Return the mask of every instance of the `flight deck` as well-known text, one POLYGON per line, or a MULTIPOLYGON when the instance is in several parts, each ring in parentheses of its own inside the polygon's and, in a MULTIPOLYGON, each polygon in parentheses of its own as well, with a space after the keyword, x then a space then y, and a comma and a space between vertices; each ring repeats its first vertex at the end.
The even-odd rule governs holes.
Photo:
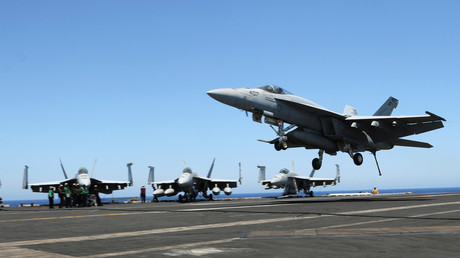
POLYGON ((110 204, 98 207, 50 209, 46 207, 13 207, 0 210, 0 255, 6 257, 117 257, 179 257, 295 257, 309 255, 329 257, 346 256, 368 256, 385 257, 390 256, 457 257, 460 247, 460 193, 444 193, 440 194, 417 194, 319 197, 307 198, 256 198, 221 200, 184 203, 173 202, 118 204, 110 204))

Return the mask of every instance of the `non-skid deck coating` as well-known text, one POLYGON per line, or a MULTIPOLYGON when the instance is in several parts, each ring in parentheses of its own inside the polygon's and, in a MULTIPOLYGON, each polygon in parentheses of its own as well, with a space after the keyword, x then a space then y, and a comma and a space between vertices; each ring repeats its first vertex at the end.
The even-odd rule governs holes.
POLYGON ((4 208, 0 213, 0 256, 5 257, 111 257, 115 256, 134 257, 174 257, 178 256, 199 257, 292 257, 315 255, 327 257, 350 256, 355 257, 369 255, 380 257, 402 256, 407 257, 457 257, 460 250, 460 193, 447 193, 443 194, 419 194, 275 199, 269 198, 186 203, 166 202, 161 203, 112 204, 99 207, 67 209, 49 209, 45 207, 4 208))

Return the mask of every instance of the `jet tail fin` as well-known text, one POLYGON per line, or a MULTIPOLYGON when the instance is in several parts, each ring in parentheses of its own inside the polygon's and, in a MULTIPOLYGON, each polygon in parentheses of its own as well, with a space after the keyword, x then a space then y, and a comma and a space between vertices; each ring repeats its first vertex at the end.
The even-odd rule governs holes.
POLYGON ((340 173, 340 168, 338 164, 336 164, 336 169, 337 167, 336 173, 336 177, 335 179, 336 183, 340 183, 340 176, 341 178, 340 173))
POLYGON ((256 166, 259 168, 259 172, 258 183, 259 183, 266 180, 265 177, 265 168, 267 167, 263 166, 256 166))
POLYGON ((391 115, 393 110, 397 107, 399 102, 398 99, 395 98, 390 96, 384 104, 375 112, 373 116, 389 116, 391 115))
POLYGON ((214 159, 211 166, 209 171, 207 175, 207 178, 210 178, 213 170, 215 159, 214 157, 214 159))
POLYGON ((148 184, 152 184, 153 181, 154 183, 154 167, 152 166, 148 166, 149 170, 148 183, 148 184))
POLYGON ((62 163, 62 161, 63 160, 59 159, 60 160, 60 164, 66 180, 67 178, 68 180, 68 177, 66 173, 65 169, 62 163))
POLYGON ((133 180, 131 167, 133 164, 132 162, 127 164, 128 170, 128 176, 129 186, 133 186, 133 180))
POLYGON ((241 186, 242 183, 242 179, 243 179, 241 171, 242 171, 241 168, 241 161, 239 164, 239 178, 238 180, 241 186))
POLYGON ((28 167, 29 166, 25 165, 23 177, 23 187, 21 188, 25 189, 28 189, 28 167))

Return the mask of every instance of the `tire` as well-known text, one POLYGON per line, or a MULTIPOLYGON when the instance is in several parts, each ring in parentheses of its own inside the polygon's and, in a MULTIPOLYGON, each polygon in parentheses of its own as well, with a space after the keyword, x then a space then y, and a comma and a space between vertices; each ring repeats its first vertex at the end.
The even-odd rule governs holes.
POLYGON ((355 165, 360 166, 363 162, 363 157, 361 153, 357 153, 353 155, 353 160, 355 164, 355 165))
POLYGON ((322 162, 318 159, 320 158, 316 158, 312 160, 312 165, 313 169, 318 170, 321 168, 322 164, 322 162))
POLYGON ((274 142, 274 147, 276 151, 280 151, 281 149, 281 148, 278 142, 276 142, 275 144, 274 142))

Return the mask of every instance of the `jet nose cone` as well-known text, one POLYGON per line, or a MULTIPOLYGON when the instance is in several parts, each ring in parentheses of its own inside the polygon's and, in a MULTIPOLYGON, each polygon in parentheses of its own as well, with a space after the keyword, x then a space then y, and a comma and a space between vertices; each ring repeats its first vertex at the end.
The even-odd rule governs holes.
POLYGON ((211 90, 207 92, 208 95, 213 98, 217 100, 218 100, 227 95, 228 91, 228 89, 213 89, 215 90, 211 90))
POLYGON ((217 89, 211 90, 207 92, 208 95, 216 100, 225 104, 235 106, 236 102, 239 97, 239 95, 236 89, 227 88, 223 88, 221 89, 217 89))
POLYGON ((234 98, 237 96, 238 96, 238 94, 235 89, 231 89, 225 88, 227 89, 217 89, 206 92, 210 97, 218 101, 225 103, 234 98))

